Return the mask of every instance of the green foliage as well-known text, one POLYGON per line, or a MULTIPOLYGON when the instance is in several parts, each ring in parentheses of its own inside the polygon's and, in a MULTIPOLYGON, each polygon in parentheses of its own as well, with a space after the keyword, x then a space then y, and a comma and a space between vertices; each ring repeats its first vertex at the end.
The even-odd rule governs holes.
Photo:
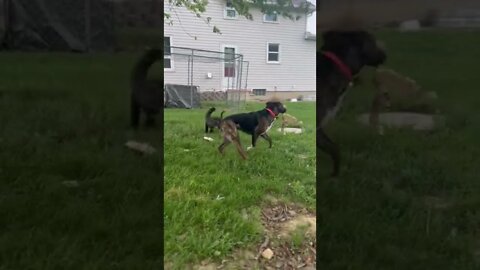
MULTIPOLYGON (((294 7, 291 0, 228 0, 240 15, 250 20, 254 20, 250 10, 253 8, 258 8, 262 13, 271 15, 275 13, 285 18, 293 20, 299 20, 301 16, 311 14, 314 10, 313 5, 306 1, 302 1, 298 7, 294 7)), ((199 18, 203 19, 208 25, 212 19, 209 17, 204 18, 202 14, 205 12, 208 4, 208 0, 169 0, 170 6, 174 9, 180 7, 184 7, 188 10, 193 13, 199 18)), ((164 19, 170 24, 174 23, 170 13, 164 13, 164 19)), ((221 31, 215 26, 213 26, 213 32, 221 34, 221 31)))

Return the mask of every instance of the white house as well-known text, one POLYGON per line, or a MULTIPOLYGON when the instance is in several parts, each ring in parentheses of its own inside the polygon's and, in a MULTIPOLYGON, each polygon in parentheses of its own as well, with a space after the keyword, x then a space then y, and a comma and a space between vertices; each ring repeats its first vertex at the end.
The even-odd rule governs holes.
POLYGON ((189 51, 184 49, 176 49, 176 47, 184 47, 202 50, 215 51, 224 53, 215 53, 196 51, 195 54, 203 56, 194 58, 193 65, 193 84, 198 85, 201 91, 224 91, 229 88, 236 79, 237 73, 232 71, 235 67, 221 59, 234 53, 243 55, 242 89, 251 92, 249 96, 268 96, 274 93, 283 97, 293 97, 314 95, 316 88, 316 37, 307 31, 307 16, 298 9, 294 15, 301 15, 300 19, 295 21, 281 16, 262 14, 258 8, 251 7, 250 13, 254 16, 252 21, 240 15, 232 8, 227 0, 210 0, 201 18, 182 7, 171 7, 168 1, 164 1, 164 12, 170 14, 170 20, 165 20, 164 31, 164 43, 167 48, 172 46, 171 53, 166 48, 164 64, 164 77, 165 83, 174 84, 188 84, 189 72, 189 63, 186 56, 180 55, 189 51), (221 33, 214 33, 213 26, 217 27, 221 33))

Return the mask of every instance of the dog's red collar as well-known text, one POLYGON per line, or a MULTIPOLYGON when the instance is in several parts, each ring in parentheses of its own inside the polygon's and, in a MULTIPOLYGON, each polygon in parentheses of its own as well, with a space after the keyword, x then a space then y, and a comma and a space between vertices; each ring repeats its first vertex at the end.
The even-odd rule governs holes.
POLYGON ((329 59, 336 65, 346 78, 350 81, 352 81, 353 78, 352 73, 349 67, 333 53, 328 51, 323 51, 322 54, 329 59))
POLYGON ((272 109, 266 108, 267 112, 274 118, 276 118, 276 114, 271 110, 272 109))

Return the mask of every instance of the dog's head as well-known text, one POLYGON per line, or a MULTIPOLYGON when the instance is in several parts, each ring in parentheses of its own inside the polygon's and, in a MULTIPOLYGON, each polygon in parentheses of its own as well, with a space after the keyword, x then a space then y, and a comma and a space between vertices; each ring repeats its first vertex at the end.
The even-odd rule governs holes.
POLYGON ((321 49, 323 50, 330 51, 344 55, 351 58, 355 58, 354 61, 358 62, 357 64, 361 66, 365 65, 377 67, 386 61, 386 54, 382 44, 375 39, 373 35, 363 30, 353 30, 349 31, 333 30, 322 33, 324 43, 321 49))
POLYGON ((287 110, 283 104, 281 102, 277 101, 268 101, 266 104, 266 108, 270 109, 271 110, 277 115, 281 113, 285 113, 287 110))

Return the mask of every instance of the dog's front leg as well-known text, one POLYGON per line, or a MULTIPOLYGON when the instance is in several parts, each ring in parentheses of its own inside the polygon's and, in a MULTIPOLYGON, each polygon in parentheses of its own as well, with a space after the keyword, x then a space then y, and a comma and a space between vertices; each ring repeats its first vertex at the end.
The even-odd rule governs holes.
MULTIPOLYGON (((252 146, 249 148, 246 149, 248 150, 256 146, 256 142, 259 136, 262 136, 262 138, 264 133, 265 135, 268 130, 268 123, 265 121, 260 120, 254 131, 252 135, 252 146)), ((268 140, 270 139, 265 139, 270 142, 270 148, 271 146, 271 142, 268 140)), ((267 136, 268 138, 268 135, 267 136)))
POLYGON ((269 148, 272 148, 272 141, 270 137, 269 137, 267 133, 265 133, 260 136, 269 142, 269 148))
MULTIPOLYGON (((317 136, 316 140, 317 148, 318 148, 330 155, 331 158, 333 162, 333 171, 331 175, 333 177, 334 177, 338 176, 339 172, 340 164, 340 153, 337 145, 332 141, 326 135, 321 127, 320 127, 318 128, 317 129, 317 136)), ((318 157, 317 159, 317 163, 319 161, 318 157)), ((318 163, 317 166, 318 168, 318 163)))
POLYGON ((255 147, 256 146, 256 142, 258 138, 259 135, 256 130, 252 135, 252 145, 248 147, 247 146, 247 151, 248 151, 255 147))

